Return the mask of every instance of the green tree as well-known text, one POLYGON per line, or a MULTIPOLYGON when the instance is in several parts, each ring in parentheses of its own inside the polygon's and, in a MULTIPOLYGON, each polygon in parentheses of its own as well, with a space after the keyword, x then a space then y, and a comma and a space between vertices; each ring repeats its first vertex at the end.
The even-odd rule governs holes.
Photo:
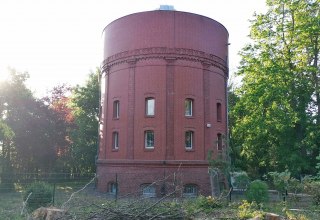
POLYGON ((237 157, 241 159, 248 172, 254 176, 261 176, 270 171, 281 171, 288 169, 294 176, 303 173, 315 173, 316 156, 319 152, 319 136, 320 111, 319 84, 318 80, 320 76, 319 59, 319 47, 318 43, 320 32, 320 17, 319 12, 320 4, 319 0, 267 0, 268 10, 265 14, 256 15, 252 21, 250 37, 253 41, 241 51, 242 60, 237 74, 242 76, 242 86, 234 92, 240 98, 231 111, 231 116, 234 121, 231 131, 233 152, 238 152, 237 157))
POLYGON ((28 172, 39 173, 50 172, 54 164, 57 157, 57 146, 59 146, 59 140, 64 138, 60 138, 59 122, 56 113, 42 100, 36 99, 28 88, 26 87, 25 82, 28 77, 28 73, 21 73, 11 70, 11 78, 1 84, 0 89, 0 112, 3 123, 10 129, 12 134, 6 142, 2 142, 2 155, 5 159, 6 167, 2 172, 11 175, 15 172, 28 172))
POLYGON ((80 173, 91 173, 95 172, 95 159, 97 155, 98 137, 98 130, 99 108, 99 93, 100 95, 99 80, 100 71, 98 68, 95 73, 91 72, 85 85, 75 87, 72 92, 71 105, 73 113, 75 128, 71 132, 70 136, 72 141, 71 149, 72 167, 73 172, 80 173))

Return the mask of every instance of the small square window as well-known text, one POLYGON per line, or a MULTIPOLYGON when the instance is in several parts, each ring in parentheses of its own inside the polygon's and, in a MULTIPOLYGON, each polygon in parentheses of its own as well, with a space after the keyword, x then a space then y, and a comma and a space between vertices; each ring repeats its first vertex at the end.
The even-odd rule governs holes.
POLYGON ((153 98, 146 98, 146 115, 149 116, 154 116, 155 114, 155 99, 153 98))
POLYGON ((194 184, 188 184, 184 186, 183 191, 183 196, 188 197, 196 197, 198 194, 198 186, 194 184))
POLYGON ((185 116, 193 116, 193 100, 188 98, 188 99, 185 100, 185 116))
POLYGON ((142 191, 142 196, 145 197, 149 197, 147 198, 154 197, 156 196, 156 187, 154 185, 150 184, 143 184, 141 185, 142 191))
POLYGON ((146 130, 148 131, 145 131, 145 148, 154 148, 154 131, 150 130, 146 130))
POLYGON ((194 134, 193 131, 186 131, 185 134, 185 148, 188 149, 193 149, 193 142, 194 136, 193 138, 194 134))

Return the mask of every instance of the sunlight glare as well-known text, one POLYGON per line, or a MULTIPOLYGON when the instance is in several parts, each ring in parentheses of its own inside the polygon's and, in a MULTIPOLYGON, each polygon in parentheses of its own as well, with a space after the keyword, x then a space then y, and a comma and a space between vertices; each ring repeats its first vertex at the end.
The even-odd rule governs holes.
POLYGON ((7 81, 5 80, 9 79, 9 74, 10 76, 8 69, 6 68, 1 68, 0 71, 0 82, 7 81))

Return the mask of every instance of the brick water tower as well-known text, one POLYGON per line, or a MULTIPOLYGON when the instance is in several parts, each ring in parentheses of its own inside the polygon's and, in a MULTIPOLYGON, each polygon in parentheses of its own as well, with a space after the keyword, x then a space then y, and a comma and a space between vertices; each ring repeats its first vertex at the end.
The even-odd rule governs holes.
POLYGON ((181 196, 194 196, 200 194, 206 195, 211 194, 212 183, 208 173, 208 155, 211 150, 213 158, 225 151, 226 145, 223 137, 227 131, 226 89, 228 74, 228 32, 223 25, 210 18, 195 14, 171 10, 158 10, 132 14, 115 20, 104 28, 104 59, 102 63, 101 92, 100 134, 99 155, 97 163, 98 189, 116 195, 129 195, 161 196, 170 193, 181 196))

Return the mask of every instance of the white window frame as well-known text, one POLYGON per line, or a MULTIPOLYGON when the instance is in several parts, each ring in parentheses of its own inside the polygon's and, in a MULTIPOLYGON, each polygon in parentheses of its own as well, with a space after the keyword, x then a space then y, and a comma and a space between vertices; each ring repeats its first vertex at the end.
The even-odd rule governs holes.
POLYGON ((113 103, 113 118, 118 119, 119 119, 120 115, 120 102, 119 100, 115 100, 113 103))
POLYGON ((191 130, 189 130, 185 132, 185 147, 188 151, 189 150, 193 149, 194 145, 194 132, 191 130), (187 140, 188 136, 190 139, 190 146, 187 145, 187 140))
POLYGON ((146 130, 144 133, 144 142, 145 148, 149 149, 153 149, 155 144, 154 131, 152 130, 146 130), (149 139, 148 141, 148 136, 149 138, 148 134, 151 134, 152 132, 152 138, 153 136, 152 143, 150 144, 149 145, 150 141, 149 139))
POLYGON ((119 132, 115 131, 112 133, 112 149, 117 150, 119 149, 119 132))
POLYGON ((190 117, 194 116, 193 115, 193 104, 194 100, 190 98, 186 98, 185 101, 185 116, 190 117))
POLYGON ((154 116, 155 114, 155 98, 151 97, 149 97, 145 99, 145 109, 146 107, 145 112, 146 116, 154 116))

